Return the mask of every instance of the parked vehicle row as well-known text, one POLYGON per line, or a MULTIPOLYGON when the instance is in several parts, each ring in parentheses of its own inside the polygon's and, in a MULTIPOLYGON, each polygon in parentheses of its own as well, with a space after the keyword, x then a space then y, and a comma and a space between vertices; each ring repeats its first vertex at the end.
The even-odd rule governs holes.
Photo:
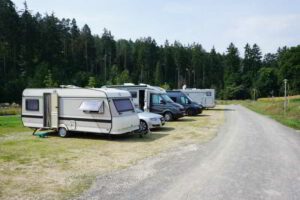
POLYGON ((174 102, 167 94, 167 92, 163 89, 159 87, 152 86, 144 84, 137 85, 131 84, 125 84, 123 85, 117 85, 103 86, 103 88, 114 88, 129 91, 131 94, 133 99, 134 105, 142 110, 159 114, 164 116, 166 121, 176 120, 184 116, 185 111, 183 106, 179 104, 174 102))
POLYGON ((74 86, 67 86, 63 88, 39 89, 26 89, 23 91, 22 104, 22 121, 24 126, 36 129, 50 129, 57 130, 60 137, 67 137, 70 132, 88 132, 106 134, 122 134, 132 132, 147 133, 150 129, 160 127, 164 125, 166 121, 176 120, 187 115, 196 115, 202 113, 203 106, 193 100, 187 95, 180 91, 166 91, 162 88, 143 84, 138 85, 130 84, 105 86, 101 88, 81 88, 74 86))
POLYGON ((184 108, 186 116, 187 115, 192 116, 197 115, 202 113, 203 108, 201 104, 195 102, 185 94, 183 92, 179 91, 167 91, 167 95, 175 102, 181 104, 184 108))
POLYGON ((185 89, 177 90, 182 92, 188 96, 196 102, 200 104, 205 108, 211 108, 215 107, 215 90, 213 89, 205 89, 187 88, 183 88, 185 89))

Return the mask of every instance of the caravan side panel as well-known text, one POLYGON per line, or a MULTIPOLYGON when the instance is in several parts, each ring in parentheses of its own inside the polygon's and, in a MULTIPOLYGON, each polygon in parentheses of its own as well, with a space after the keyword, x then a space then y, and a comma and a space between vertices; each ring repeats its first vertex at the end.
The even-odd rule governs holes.
POLYGON ((82 98, 62 97, 59 101, 59 127, 66 126, 68 130, 75 131, 91 132, 98 133, 107 133, 110 131, 112 122, 111 119, 110 111, 108 106, 108 102, 106 98, 82 98), (103 101, 103 113, 99 113, 85 112, 79 109, 81 104, 85 101, 91 101, 89 100, 103 101))
POLYGON ((200 104, 204 106, 205 106, 205 101, 204 94, 200 92, 187 92, 187 94, 191 99, 200 104))
POLYGON ((42 128, 43 126, 43 97, 41 96, 23 96, 22 101, 22 121, 24 126, 34 128, 42 128))

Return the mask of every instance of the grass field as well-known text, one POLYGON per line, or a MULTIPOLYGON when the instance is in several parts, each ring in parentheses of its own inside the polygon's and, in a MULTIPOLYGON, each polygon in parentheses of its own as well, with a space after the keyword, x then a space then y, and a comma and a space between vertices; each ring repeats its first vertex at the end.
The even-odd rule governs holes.
POLYGON ((263 98, 259 99, 256 101, 244 100, 246 101, 220 101, 217 103, 226 105, 233 104, 240 104, 254 111, 271 117, 272 118, 285 125, 299 130, 300 128, 300 95, 296 95, 298 96, 290 96, 289 99, 288 107, 285 114, 283 104, 284 106, 284 98, 282 97, 270 98, 263 98))
POLYGON ((23 128, 19 116, 12 116, 0 117, 0 199, 67 199, 78 195, 90 186, 96 176, 115 170, 125 168, 134 164, 140 160, 166 150, 180 145, 197 142, 204 142, 210 140, 216 135, 218 128, 224 121, 224 112, 221 106, 214 110, 205 110, 203 115, 192 117, 185 117, 178 121, 167 123, 162 129, 154 131, 149 135, 141 139, 136 135, 110 138, 106 136, 97 136, 90 134, 81 133, 69 138, 63 138, 57 137, 55 133, 50 134, 48 138, 40 138, 31 135, 29 129, 23 128))
POLYGON ((9 135, 13 133, 29 131, 30 129, 23 127, 21 120, 21 117, 17 115, 13 115, 15 116, 0 116, 0 136, 2 136, 9 135))

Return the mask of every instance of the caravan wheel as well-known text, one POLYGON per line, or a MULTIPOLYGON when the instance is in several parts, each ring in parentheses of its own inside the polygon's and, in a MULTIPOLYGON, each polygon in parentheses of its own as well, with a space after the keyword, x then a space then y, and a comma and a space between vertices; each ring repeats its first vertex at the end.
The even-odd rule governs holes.
POLYGON ((60 137, 67 137, 68 135, 68 133, 66 129, 62 127, 61 127, 58 129, 58 133, 60 137))

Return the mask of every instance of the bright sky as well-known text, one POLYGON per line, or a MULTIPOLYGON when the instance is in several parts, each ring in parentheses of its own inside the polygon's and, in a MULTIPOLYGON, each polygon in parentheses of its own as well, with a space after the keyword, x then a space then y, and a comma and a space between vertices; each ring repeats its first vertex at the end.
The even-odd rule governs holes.
MULTIPOLYGON (((300 44, 300 0, 294 0, 207 0, 104 0, 31 0, 27 0, 27 4, 30 10, 35 13, 39 12, 43 14, 53 12, 60 18, 75 18, 81 28, 85 23, 89 25, 93 33, 101 35, 104 28, 110 29, 116 39, 130 39, 134 40, 138 38, 150 36, 154 38, 158 44, 163 44, 167 38, 170 42, 177 40, 186 45, 195 42, 200 43, 208 51, 214 46, 218 52, 225 52, 230 42, 233 42, 243 53, 243 48, 247 42, 251 44, 256 43, 261 47, 263 53, 271 52, 275 52, 279 46, 294 46, 300 44)), ((23 9, 23 4, 24 0, 13 0, 18 9, 23 9)))

